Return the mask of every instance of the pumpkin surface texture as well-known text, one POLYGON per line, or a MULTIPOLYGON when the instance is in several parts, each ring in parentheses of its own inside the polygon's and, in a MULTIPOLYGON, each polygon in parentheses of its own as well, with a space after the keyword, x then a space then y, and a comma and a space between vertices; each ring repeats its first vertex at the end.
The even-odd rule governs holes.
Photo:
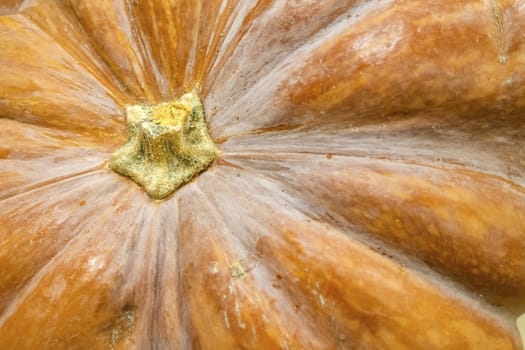
POLYGON ((523 349, 516 320, 525 310, 525 0, 0 0, 0 349, 477 349, 523 349))

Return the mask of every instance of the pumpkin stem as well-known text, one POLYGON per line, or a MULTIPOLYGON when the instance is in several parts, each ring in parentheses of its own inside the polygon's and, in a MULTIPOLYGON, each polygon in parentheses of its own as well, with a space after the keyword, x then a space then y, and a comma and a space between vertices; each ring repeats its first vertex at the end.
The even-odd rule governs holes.
POLYGON ((202 104, 195 93, 186 93, 173 102, 161 103, 153 106, 149 105, 135 105, 126 107, 126 115, 129 128, 129 138, 127 143, 113 153, 109 163, 109 167, 120 174, 128 177, 144 188, 150 197, 157 199, 163 199, 169 196, 178 188, 189 181, 208 167, 219 153, 208 132, 202 104))

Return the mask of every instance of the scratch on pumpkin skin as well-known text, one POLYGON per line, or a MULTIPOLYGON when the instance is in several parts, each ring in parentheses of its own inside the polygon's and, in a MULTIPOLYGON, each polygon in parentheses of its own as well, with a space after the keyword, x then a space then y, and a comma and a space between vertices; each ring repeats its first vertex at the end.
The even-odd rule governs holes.
POLYGON ((319 299, 322 306, 325 306, 325 300, 322 294, 319 293, 319 299))
POLYGON ((237 300, 236 300, 234 305, 235 309, 235 313, 236 315, 239 328, 244 329, 246 328, 246 324, 242 321, 241 311, 240 306, 237 300))
POLYGON ((494 0, 490 0, 490 6, 494 20, 495 20, 496 28, 500 35, 503 31, 503 20, 501 10, 498 3, 494 0))
POLYGON ((504 19, 501 8, 499 4, 496 0, 490 0, 489 5, 491 13, 491 16, 495 24, 497 35, 498 50, 499 50, 498 62, 501 64, 505 64, 507 62, 508 58, 504 51, 505 51, 504 24, 504 19))
POLYGON ((257 341, 257 334, 255 329, 253 325, 251 325, 251 328, 250 326, 251 330, 252 336, 255 341, 257 341))
POLYGON ((230 325, 227 311, 225 308, 223 311, 225 324, 227 329, 231 328, 230 327, 230 325))

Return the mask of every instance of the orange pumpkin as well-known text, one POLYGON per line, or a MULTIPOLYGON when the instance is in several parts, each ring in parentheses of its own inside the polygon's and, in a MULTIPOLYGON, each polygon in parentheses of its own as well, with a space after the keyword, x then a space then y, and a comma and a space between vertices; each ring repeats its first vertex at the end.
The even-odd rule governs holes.
MULTIPOLYGON (((520 0, 356 1, 234 0, 2 0, 0 8, 0 349, 522 349, 516 320, 525 308, 525 3, 520 0), (141 188, 139 175, 156 185, 182 166, 170 158, 161 162, 178 165, 165 169, 153 162, 117 173, 108 161, 133 133, 131 109, 142 113, 154 135, 165 122, 171 130, 186 128, 197 107, 168 104, 189 91, 200 97, 209 133, 217 151, 190 176, 153 199, 141 188), (152 117, 160 109, 177 108, 163 120, 152 117)), ((191 142, 166 156, 195 151, 191 142)), ((154 146, 147 159, 161 159, 154 146)), ((175 143, 184 141, 185 131, 174 137, 175 143)))

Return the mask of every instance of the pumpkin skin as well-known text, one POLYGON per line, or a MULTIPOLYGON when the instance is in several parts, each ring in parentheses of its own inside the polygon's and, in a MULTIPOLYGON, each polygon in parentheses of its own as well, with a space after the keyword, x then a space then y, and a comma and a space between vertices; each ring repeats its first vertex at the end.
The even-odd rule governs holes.
POLYGON ((521 1, 335 1, 253 1, 181 0, 101 1, 1 1, 0 29, 0 346, 6 349, 521 349, 515 318, 525 311, 525 125, 525 4, 521 1), (197 88, 203 102, 210 133, 222 153, 211 167, 165 201, 152 201, 139 186, 105 166, 112 152, 127 141, 125 105, 168 101, 197 88))

